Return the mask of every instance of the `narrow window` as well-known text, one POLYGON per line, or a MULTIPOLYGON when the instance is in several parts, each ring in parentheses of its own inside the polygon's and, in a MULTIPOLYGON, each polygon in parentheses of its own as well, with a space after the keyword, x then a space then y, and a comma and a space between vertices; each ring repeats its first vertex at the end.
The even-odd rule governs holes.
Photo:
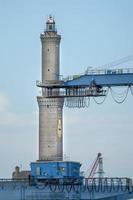
POLYGON ((41 175, 41 169, 42 168, 38 167, 36 169, 36 174, 37 176, 41 175))
POLYGON ((52 25, 49 25, 49 30, 52 30, 52 25))

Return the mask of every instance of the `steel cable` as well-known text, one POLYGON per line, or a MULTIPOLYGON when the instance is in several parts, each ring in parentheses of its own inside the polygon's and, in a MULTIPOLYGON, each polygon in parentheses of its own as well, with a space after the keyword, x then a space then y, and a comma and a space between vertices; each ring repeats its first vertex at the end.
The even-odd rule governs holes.
POLYGON ((85 188, 88 192, 92 192, 93 190, 93 188, 92 179, 85 179, 85 188))
POLYGON ((113 90, 112 89, 113 94, 117 95, 118 97, 119 98, 123 98, 121 97, 125 96, 126 92, 127 94, 127 89, 129 86, 122 92, 117 92, 113 90))
POLYGON ((91 184, 87 183, 86 190, 89 192, 95 191, 94 190, 93 184, 91 184))
POLYGON ((119 183, 119 179, 116 179, 116 185, 114 181, 113 182, 113 190, 114 192, 118 192, 120 187, 118 186, 120 186, 119 183))
POLYGON ((107 178, 104 178, 104 187, 105 191, 104 192, 108 189, 108 183, 107 178))
POLYGON ((106 180, 111 182, 107 182, 107 187, 106 188, 108 193, 109 191, 109 194, 112 190, 112 186, 111 179, 106 180))
POLYGON ((63 180, 59 180, 58 187, 59 192, 63 192, 64 191, 64 187, 63 180))
POLYGON ((80 185, 78 183, 77 185, 73 184, 73 191, 75 192, 79 192, 80 190, 80 185))
POLYGON ((130 86, 130 90, 132 95, 133 95, 133 86, 130 86))
POLYGON ((83 108, 87 107, 88 108, 90 104, 90 97, 67 97, 69 98, 65 99, 65 101, 64 105, 69 108, 83 108))
POLYGON ((103 97, 93 97, 93 99, 95 102, 95 103, 99 104, 99 105, 104 103, 107 97, 109 90, 109 86, 106 91, 106 95, 103 97), (103 98, 101 102, 99 102, 95 99, 98 98, 103 98))
POLYGON ((88 108, 90 105, 90 97, 86 97, 86 107, 88 108))
MULTIPOLYGON (((104 97, 93 97, 94 102, 98 104, 103 104, 107 97, 109 90, 110 88, 111 95, 113 99, 115 102, 120 104, 124 102, 126 99, 129 91, 129 87, 132 95, 133 95, 133 87, 131 86, 129 86, 124 92, 120 92, 112 91, 114 90, 110 87, 109 87, 106 89, 106 93, 104 97), (99 98, 103 99, 99 101, 98 99, 101 99, 99 98)), ((69 97, 65 99, 65 101, 64 105, 69 108, 83 108, 87 107, 87 109, 90 105, 90 97, 69 97)), ((84 92, 79 90, 79 94, 81 94, 84 92)))
MULTIPOLYGON (((127 90, 123 99, 119 101, 119 100, 115 98, 114 93, 113 95, 114 92, 110 86, 110 89, 111 95, 114 101, 119 104, 123 103, 126 99, 128 94, 129 88, 128 86, 127 89, 127 90)), ((118 96, 118 98, 119 98, 119 97, 118 96)))
POLYGON ((104 179, 100 179, 100 183, 99 181, 100 187, 100 191, 103 193, 105 193, 106 187, 105 189, 105 184, 104 179))
POLYGON ((100 190, 99 184, 96 183, 96 179, 93 179, 93 180, 92 184, 95 192, 99 192, 100 190))
MULTIPOLYGON (((127 181, 125 184, 121 181, 123 180, 120 180, 121 184, 121 190, 122 192, 126 192, 128 190, 127 183, 127 181)), ((124 180, 126 181, 126 179, 124 180)))
POLYGON ((69 194, 72 190, 72 184, 68 184, 70 185, 65 185, 66 189, 66 190, 69 194))
POLYGON ((49 184, 49 187, 51 192, 55 192, 57 189, 57 184, 49 184))
POLYGON ((80 187, 80 192, 85 192, 86 190, 86 185, 85 184, 81 184, 80 187))

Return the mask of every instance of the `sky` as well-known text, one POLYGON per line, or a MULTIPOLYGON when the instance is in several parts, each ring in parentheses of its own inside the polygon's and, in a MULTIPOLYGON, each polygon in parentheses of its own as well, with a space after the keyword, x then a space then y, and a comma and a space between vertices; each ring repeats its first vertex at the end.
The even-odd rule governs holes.
MULTIPOLYGON (((61 75, 65 76, 83 73, 87 67, 96 67, 124 57, 133 54, 133 0, 69 0, 65 1, 59 0, 11 0, 0 0, 0 178, 10 178, 15 166, 18 165, 24 170, 29 168, 31 162, 38 159, 38 107, 36 97, 39 93, 38 89, 36 86, 36 80, 40 80, 41 74, 41 54, 40 33, 44 31, 47 18, 50 13, 55 17, 58 33, 62 36, 61 45, 61 58, 60 62, 61 70, 61 75)), ((96 157, 98 152, 102 153, 104 165, 105 176, 122 177, 133 177, 133 105, 133 97, 129 92, 127 100, 122 104, 116 104, 109 93, 106 100, 103 105, 98 105, 92 100, 89 108, 83 109, 74 109, 64 108, 64 153, 68 159, 81 162, 82 164, 82 170, 86 171, 96 157)), ((121 64, 121 67, 125 68, 132 67, 133 61, 121 64)), ((121 87, 121 91, 125 90, 121 87)))

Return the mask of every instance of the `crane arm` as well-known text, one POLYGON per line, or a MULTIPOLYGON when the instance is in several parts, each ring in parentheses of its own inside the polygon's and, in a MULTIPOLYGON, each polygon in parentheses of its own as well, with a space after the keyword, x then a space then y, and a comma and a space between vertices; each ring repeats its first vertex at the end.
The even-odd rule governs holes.
POLYGON ((88 178, 93 178, 97 168, 99 164, 99 161, 101 157, 101 153, 98 153, 98 154, 93 166, 89 175, 88 178))
POLYGON ((114 70, 113 71, 109 70, 102 74, 98 74, 100 73, 98 71, 94 73, 86 75, 83 75, 78 78, 71 80, 68 81, 63 84, 68 87, 73 87, 77 86, 80 87, 87 86, 91 85, 93 79, 94 82, 95 80, 95 84, 100 86, 103 87, 121 86, 129 86, 133 85, 133 71, 130 73, 118 72, 114 70))

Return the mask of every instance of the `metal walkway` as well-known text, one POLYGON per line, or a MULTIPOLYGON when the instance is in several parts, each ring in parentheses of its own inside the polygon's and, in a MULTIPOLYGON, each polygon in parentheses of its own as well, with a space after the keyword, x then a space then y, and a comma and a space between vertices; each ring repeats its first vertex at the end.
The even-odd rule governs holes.
POLYGON ((64 83, 65 86, 86 86, 91 85, 92 82, 95 82, 96 85, 101 85, 99 86, 104 87, 121 86, 129 86, 133 85, 133 71, 131 74, 130 72, 124 73, 118 73, 120 72, 114 73, 107 73, 103 74, 96 72, 98 73, 91 73, 86 75, 82 75, 76 78, 74 78, 71 80, 66 80, 64 83))

